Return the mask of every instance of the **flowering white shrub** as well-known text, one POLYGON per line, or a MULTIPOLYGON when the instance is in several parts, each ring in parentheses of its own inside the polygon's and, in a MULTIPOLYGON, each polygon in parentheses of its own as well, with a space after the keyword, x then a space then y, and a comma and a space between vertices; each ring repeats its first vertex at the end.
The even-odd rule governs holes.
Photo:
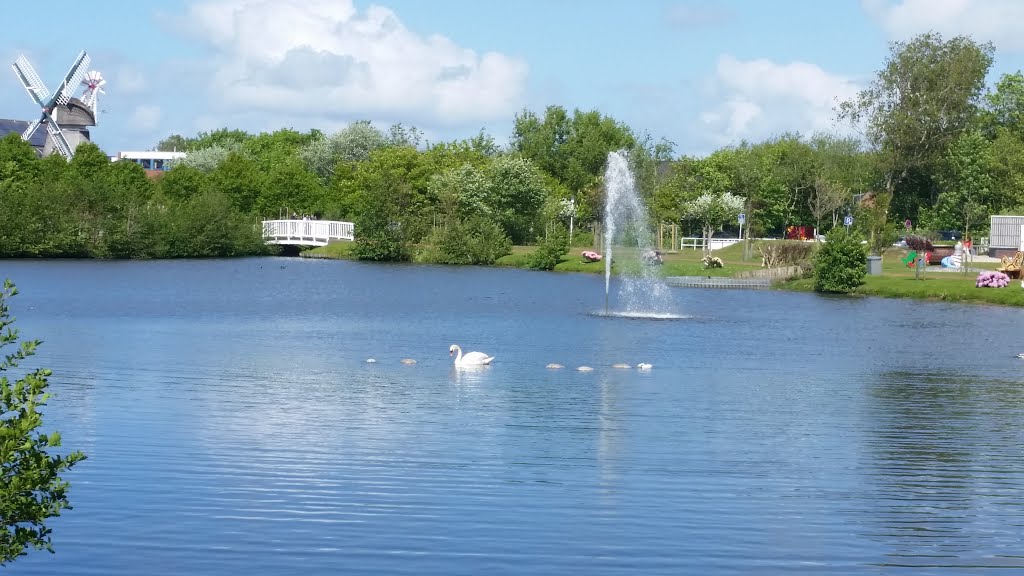
POLYGON ((980 272, 976 280, 976 287, 988 287, 999 288, 1008 286, 1009 282, 1009 277, 1005 274, 1001 272, 980 272))
POLYGON ((711 255, 707 255, 702 258, 702 264, 705 269, 714 268, 723 268, 724 264, 720 258, 711 255))

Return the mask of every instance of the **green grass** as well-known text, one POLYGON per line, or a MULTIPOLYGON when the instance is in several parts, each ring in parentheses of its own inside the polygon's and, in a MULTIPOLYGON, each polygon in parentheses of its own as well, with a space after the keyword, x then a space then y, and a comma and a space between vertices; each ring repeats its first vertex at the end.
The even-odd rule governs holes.
POLYGON ((301 252, 299 256, 313 258, 340 259, 352 260, 356 259, 355 252, 355 242, 343 241, 333 243, 301 252))
MULTIPOLYGON (((865 283, 854 291, 854 295, 893 298, 909 298, 939 301, 1001 305, 1006 306, 1024 306, 1024 293, 1019 280, 1012 280, 1006 288, 979 288, 975 286, 976 274, 969 272, 967 276, 957 273, 926 273, 922 279, 915 279, 912 272, 910 274, 870 276, 865 276, 865 283)), ((781 289, 797 291, 813 291, 813 279, 799 279, 776 285, 781 289)))
MULTIPOLYGON (((907 252, 902 250, 890 250, 883 256, 882 276, 865 276, 865 283, 854 291, 854 295, 1000 305, 1024 307, 1024 293, 1019 280, 1011 282, 1007 288, 975 288, 976 273, 937 272, 938 266, 929 266, 920 280, 916 279, 914 270, 900 262, 907 252)), ((663 253, 663 264, 660 269, 663 276, 731 276, 740 271, 760 269, 761 258, 754 245, 750 261, 743 261, 743 245, 740 243, 712 252, 726 263, 722 269, 704 269, 701 263, 702 254, 700 250, 684 250, 672 253, 663 253)), ((604 262, 584 262, 580 254, 584 248, 574 247, 563 256, 555 271, 600 274, 604 273, 604 262)), ((355 259, 353 242, 339 242, 302 252, 303 257, 341 259, 355 259)), ((536 246, 514 246, 511 254, 504 256, 495 263, 499 266, 526 268, 526 259, 536 246)), ((813 291, 813 279, 798 279, 775 285, 779 289, 797 291, 813 291)), ((623 259, 615 258, 613 274, 629 272, 620 268, 619 261, 636 262, 629 249, 619 248, 623 259)), ((976 263, 971 266, 981 269, 995 269, 999 263, 976 263)))
MULTIPOLYGON (((663 253, 663 264, 660 269, 663 276, 731 276, 739 271, 760 269, 760 255, 746 262, 742 260, 742 245, 735 245, 712 253, 723 260, 725 267, 718 269, 704 269, 701 259, 703 255, 700 250, 687 250, 671 253, 663 253)), ((585 248, 574 247, 562 257, 554 271, 603 274, 605 270, 605 261, 585 262, 580 254, 585 248)), ((637 267, 637 249, 619 247, 613 255, 613 274, 622 273, 633 273, 637 267), (628 263, 628 268, 624 266, 623 262, 628 263)), ((528 255, 537 248, 533 246, 514 246, 513 253, 499 259, 495 265, 525 268, 528 255)))

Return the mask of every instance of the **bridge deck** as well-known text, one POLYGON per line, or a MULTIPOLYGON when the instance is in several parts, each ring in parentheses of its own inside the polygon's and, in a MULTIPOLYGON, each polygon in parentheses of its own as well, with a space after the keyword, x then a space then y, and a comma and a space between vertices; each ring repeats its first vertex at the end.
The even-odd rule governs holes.
POLYGON ((327 245, 330 241, 343 240, 354 241, 354 224, 350 222, 313 220, 268 220, 263 222, 263 235, 267 244, 318 246, 327 245))

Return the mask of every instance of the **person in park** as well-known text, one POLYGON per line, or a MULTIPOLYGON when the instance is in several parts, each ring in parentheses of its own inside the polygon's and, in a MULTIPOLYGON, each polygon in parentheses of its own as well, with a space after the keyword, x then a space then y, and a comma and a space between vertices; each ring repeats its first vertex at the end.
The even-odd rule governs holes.
POLYGON ((59 515, 62 510, 71 508, 67 496, 69 484, 59 476, 86 457, 79 451, 63 455, 53 454, 48 450, 62 446, 59 433, 46 434, 38 431, 42 423, 41 409, 46 405, 50 396, 46 391, 51 370, 37 369, 13 380, 7 377, 7 373, 34 354, 39 341, 25 341, 18 344, 18 331, 12 327, 14 320, 10 315, 8 300, 18 293, 15 287, 8 279, 0 290, 0 398, 0 567, 33 549, 53 551, 49 529, 45 524, 46 520, 59 515))

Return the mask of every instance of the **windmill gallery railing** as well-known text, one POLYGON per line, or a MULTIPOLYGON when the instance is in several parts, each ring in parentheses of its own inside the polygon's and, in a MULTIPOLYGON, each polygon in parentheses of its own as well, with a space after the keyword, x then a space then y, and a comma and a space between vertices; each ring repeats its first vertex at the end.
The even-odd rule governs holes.
POLYGON ((354 224, 350 222, 336 221, 306 220, 268 220, 263 222, 263 236, 267 244, 319 246, 327 245, 330 241, 347 240, 354 240, 354 224))

